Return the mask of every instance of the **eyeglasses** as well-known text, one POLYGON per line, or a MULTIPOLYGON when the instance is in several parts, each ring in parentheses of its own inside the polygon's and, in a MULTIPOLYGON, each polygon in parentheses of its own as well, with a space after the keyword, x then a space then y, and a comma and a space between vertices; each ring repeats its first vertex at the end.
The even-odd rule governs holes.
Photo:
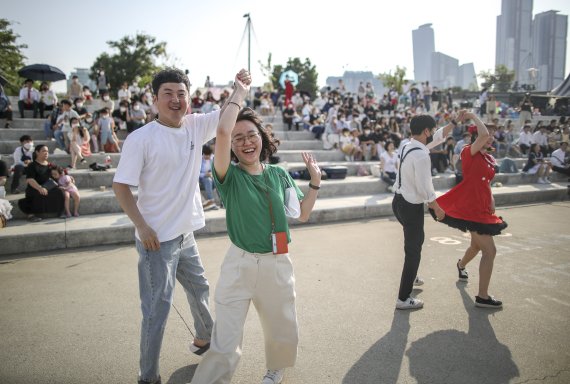
POLYGON ((250 143, 255 143, 259 141, 260 140, 260 136, 259 132, 254 132, 256 133, 251 133, 247 135, 234 138, 232 141, 233 144, 237 146, 241 146, 245 145, 246 138, 250 143))

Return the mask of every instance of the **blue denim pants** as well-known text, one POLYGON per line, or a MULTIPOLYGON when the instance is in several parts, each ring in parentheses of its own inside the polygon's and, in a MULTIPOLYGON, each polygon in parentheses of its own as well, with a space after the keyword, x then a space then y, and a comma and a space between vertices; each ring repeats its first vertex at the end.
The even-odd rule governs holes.
POLYGON ((173 298, 175 283, 176 278, 185 290, 193 318, 197 339, 210 340, 213 324, 209 308, 209 285, 205 275, 193 233, 178 236, 172 240, 160 243, 160 249, 156 251, 146 250, 141 242, 137 238, 136 245, 139 256, 138 270, 139 274, 139 287, 141 302, 142 318, 140 352, 140 367, 139 378, 146 381, 153 382, 159 378, 159 361, 161 345, 166 324, 173 298))

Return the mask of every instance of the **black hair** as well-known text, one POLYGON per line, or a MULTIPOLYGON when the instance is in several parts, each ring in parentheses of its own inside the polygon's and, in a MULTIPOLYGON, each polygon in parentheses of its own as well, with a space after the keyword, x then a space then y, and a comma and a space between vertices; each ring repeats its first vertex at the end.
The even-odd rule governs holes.
POLYGON ((22 143, 25 141, 32 141, 32 137, 29 135, 25 135, 21 136, 19 140, 21 144, 22 143))
POLYGON ((391 140, 389 139, 385 141, 384 148, 387 152, 388 150, 388 148, 389 144, 393 144, 395 143, 391 140))
POLYGON ((71 106, 72 106, 72 105, 71 101, 67 99, 63 99, 62 101, 61 99, 61 104, 65 104, 71 106))
POLYGON ((172 68, 167 68, 160 71, 154 75, 152 82, 152 87, 154 95, 158 95, 158 92, 161 85, 165 83, 185 83, 188 93, 190 89, 190 82, 186 74, 182 71, 178 69, 172 68))
POLYGON ((202 148, 202 154, 205 155, 211 155, 213 153, 212 148, 208 145, 204 145, 202 148))
POLYGON ((426 129, 430 130, 436 127, 436 123, 435 119, 431 116, 426 114, 421 114, 413 117, 410 122, 410 128, 412 135, 419 135, 426 129))
MULTIPOLYGON (((246 107, 246 108, 241 109, 237 116, 236 123, 242 121, 249 121, 255 125, 261 137, 262 145, 260 156, 260 161, 265 162, 271 156, 277 152, 277 147, 280 143, 280 141, 268 134, 268 133, 263 126, 263 122, 259 115, 255 111, 250 108, 246 107)), ((233 161, 238 162, 239 160, 233 151, 231 153, 231 157, 233 161)))
POLYGON ((32 159, 35 161, 37 157, 37 153, 44 147, 48 148, 47 147, 47 145, 43 144, 39 144, 35 146, 34 151, 32 155, 32 159))

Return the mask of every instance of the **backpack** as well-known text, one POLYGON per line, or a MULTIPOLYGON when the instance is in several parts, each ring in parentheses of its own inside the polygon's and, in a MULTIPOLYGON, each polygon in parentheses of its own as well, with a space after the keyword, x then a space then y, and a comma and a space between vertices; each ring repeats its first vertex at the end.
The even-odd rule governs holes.
POLYGON ((505 158, 501 163, 499 167, 499 173, 517 173, 518 171, 516 164, 514 161, 508 158, 505 158))

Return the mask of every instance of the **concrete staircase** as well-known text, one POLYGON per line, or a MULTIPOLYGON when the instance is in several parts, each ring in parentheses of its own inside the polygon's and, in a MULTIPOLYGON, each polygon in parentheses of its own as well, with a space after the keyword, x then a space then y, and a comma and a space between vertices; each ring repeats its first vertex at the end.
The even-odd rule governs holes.
MULTIPOLYGON (((107 154, 98 153, 88 158, 86 164, 78 164, 78 168, 69 172, 75 179, 81 194, 80 217, 71 219, 47 218, 37 223, 28 223, 16 203, 23 195, 6 195, 14 208, 12 212, 14 219, 9 221, 7 227, 0 230, 0 255, 25 254, 33 252, 108 244, 128 243, 133 241, 134 226, 120 208, 111 189, 115 168, 100 173, 89 170, 87 164, 94 162, 103 162, 107 154)), ((274 133, 281 141, 278 153, 283 167, 289 170, 297 170, 305 168, 300 155, 302 151, 309 151, 315 154, 321 166, 345 165, 348 169, 348 177, 343 180, 329 180, 323 181, 318 200, 310 220, 314 225, 344 220, 359 220, 392 215, 391 204, 392 194, 387 191, 387 186, 374 176, 356 176, 358 167, 364 165, 369 168, 378 162, 346 162, 339 150, 322 150, 322 143, 314 138, 310 132, 285 131, 282 123, 273 121, 274 133)), ((496 180, 504 185, 493 190, 497 206, 562 200, 568 197, 567 180, 559 175, 554 175, 555 184, 547 185, 534 184, 536 178, 521 174, 497 174, 496 180)), ((4 161, 12 164, 11 155, 15 147, 19 145, 18 139, 23 134, 30 134, 36 143, 47 143, 50 148, 50 161, 58 165, 67 166, 71 157, 64 153, 53 153, 54 142, 45 140, 43 132, 43 119, 14 119, 13 128, 7 129, 0 128, 0 152, 4 161)), ((226 231, 224 210, 206 211, 206 227, 199 231, 199 235, 222 233, 226 231)), ((455 184, 455 175, 441 174, 434 177, 434 185, 439 194, 444 193, 455 184)), ((121 154, 109 154, 114 168, 118 163, 121 154)), ((305 193, 308 189, 308 181, 298 180, 298 184, 305 193)), ((520 169, 524 165, 525 159, 514 159, 520 169)), ((120 139, 126 137, 126 132, 119 132, 120 139)), ((299 224, 291 219, 291 225, 299 224)))

